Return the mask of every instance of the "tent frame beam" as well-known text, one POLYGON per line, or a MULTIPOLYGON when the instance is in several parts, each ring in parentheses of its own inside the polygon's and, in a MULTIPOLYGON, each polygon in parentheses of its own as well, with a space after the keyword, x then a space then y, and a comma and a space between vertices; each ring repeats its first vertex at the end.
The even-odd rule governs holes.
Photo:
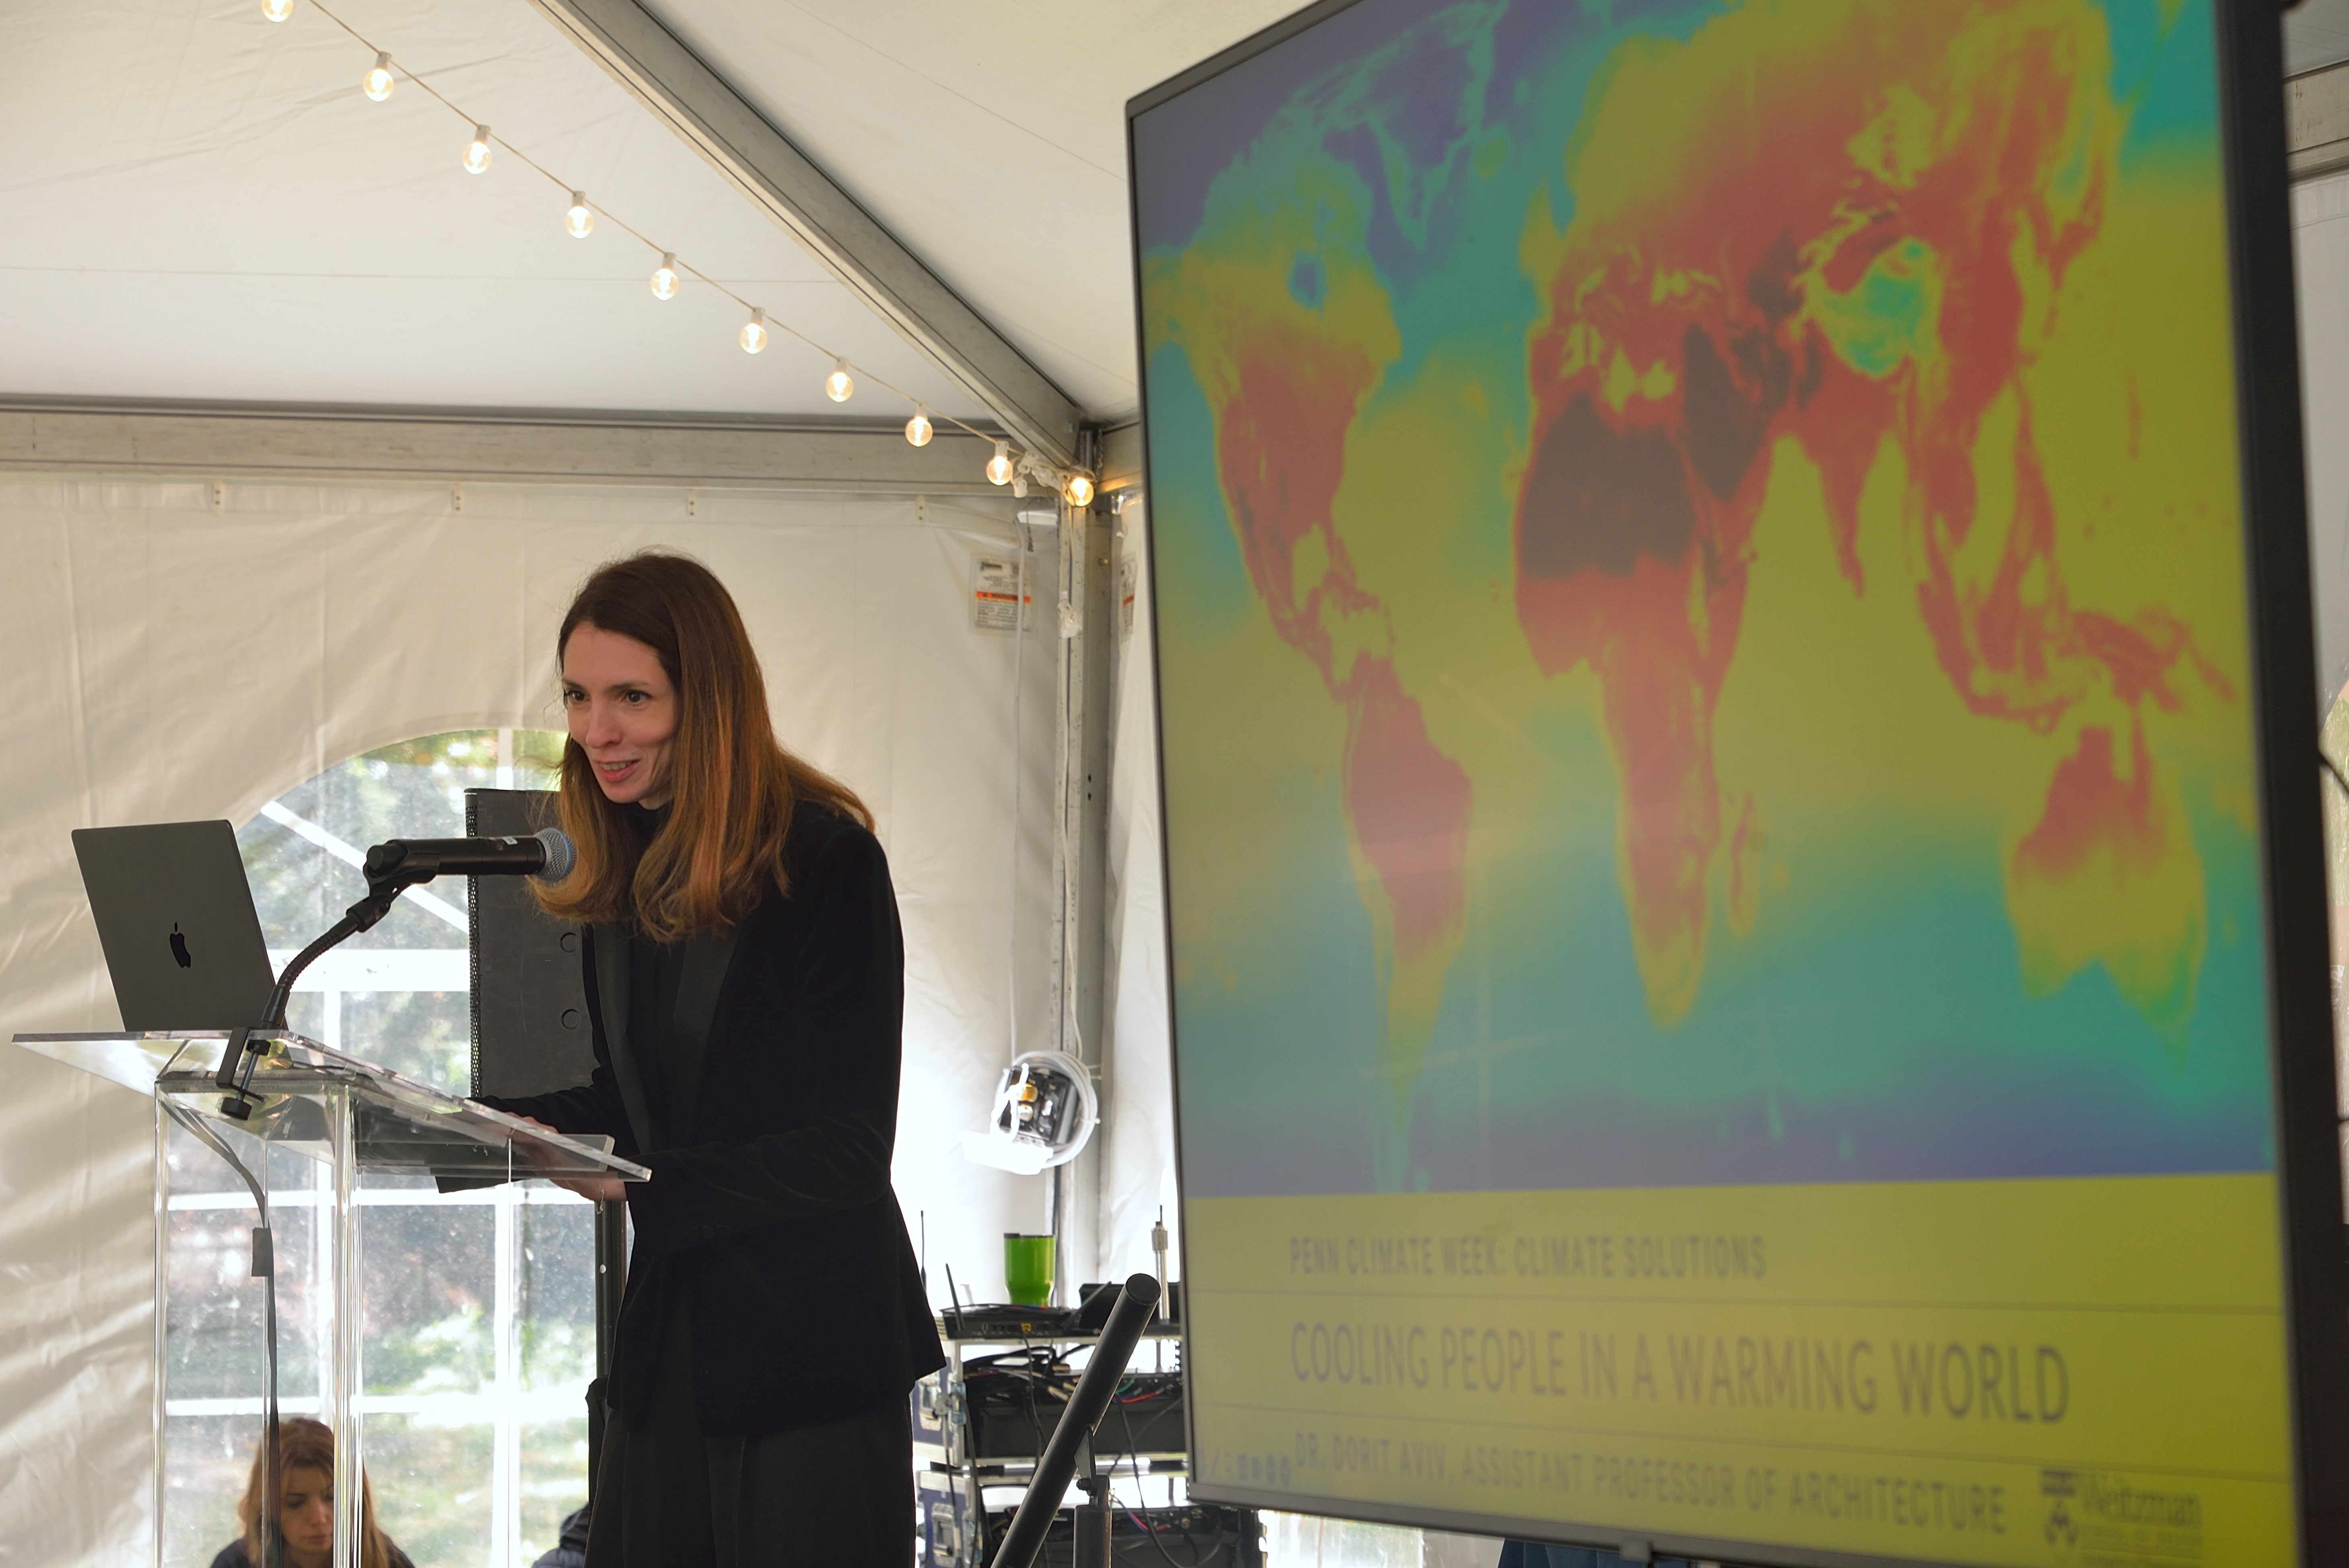
POLYGON ((987 408, 1021 445, 1060 465, 1074 460, 1082 411, 1014 346, 636 0, 531 0, 555 26, 757 206, 794 237, 862 301, 987 408))
POLYGON ((0 397, 0 471, 337 482, 356 480, 649 485, 852 493, 1001 496, 982 476, 989 442, 943 429, 924 448, 910 447, 898 428, 864 422, 568 411, 147 401, 0 397))

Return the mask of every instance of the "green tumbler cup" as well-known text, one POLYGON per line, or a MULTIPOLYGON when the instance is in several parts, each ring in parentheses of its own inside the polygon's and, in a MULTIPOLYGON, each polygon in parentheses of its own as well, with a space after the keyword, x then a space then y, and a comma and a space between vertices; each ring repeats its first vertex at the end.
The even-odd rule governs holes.
POLYGON ((1034 1235, 1009 1233, 1004 1234, 1004 1272, 1009 1295, 1014 1304, 1040 1307, 1050 1301, 1054 1275, 1054 1239, 1049 1234, 1034 1235))

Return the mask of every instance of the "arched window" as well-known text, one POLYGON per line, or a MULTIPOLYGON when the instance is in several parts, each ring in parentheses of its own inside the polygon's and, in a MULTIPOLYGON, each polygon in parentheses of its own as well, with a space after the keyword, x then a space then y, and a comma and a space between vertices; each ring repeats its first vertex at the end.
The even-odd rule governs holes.
MULTIPOLYGON (((274 965, 280 965, 338 918, 366 890, 358 864, 367 847, 388 839, 460 837, 465 833, 464 791, 469 788, 553 789, 558 776, 564 736, 557 731, 514 728, 454 731, 397 742, 344 761, 267 803, 237 835, 274 965)), ((460 1095, 470 1092, 466 882, 454 879, 409 890, 386 921, 326 954, 302 975, 287 1018, 292 1028, 328 1045, 460 1095)))

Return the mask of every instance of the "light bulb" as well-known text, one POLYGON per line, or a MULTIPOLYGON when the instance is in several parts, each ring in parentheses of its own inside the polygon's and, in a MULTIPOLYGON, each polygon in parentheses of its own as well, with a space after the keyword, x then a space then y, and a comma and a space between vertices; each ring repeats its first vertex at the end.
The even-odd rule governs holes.
POLYGON ((848 361, 843 357, 836 359, 834 370, 825 378, 824 389, 828 397, 836 403, 847 401, 854 392, 854 383, 850 373, 848 361))
POLYGON ((583 192, 574 191, 571 194, 571 204, 566 212, 565 219, 566 231, 573 238, 585 240, 591 233, 595 222, 595 216, 583 192))
POLYGON ((994 454, 988 460, 985 469, 986 477, 991 484, 1001 486, 1009 482, 1013 475, 1013 464, 1009 453, 1008 442, 999 440, 995 443, 994 454))
POLYGON ((472 140, 467 146, 462 160, 463 167, 469 173, 479 174, 486 170, 491 162, 492 151, 489 140, 489 128, 485 125, 476 125, 472 140))
POLYGON ((294 6, 294 0, 264 0, 263 11, 265 18, 272 22, 282 22, 290 18, 294 6))
POLYGON ((908 443, 917 448, 925 446, 933 438, 933 427, 923 406, 917 403, 913 417, 905 423, 905 435, 908 443))
POLYGON ((378 53, 375 65, 365 76, 362 82, 363 92, 370 100, 382 101, 389 97, 395 85, 395 78, 390 67, 390 57, 388 53, 378 53))
POLYGON ((1070 473, 1063 489, 1063 497, 1070 506, 1081 509, 1088 506, 1093 496, 1094 487, 1090 477, 1081 472, 1070 473))
POLYGON ((761 352, 767 345, 769 335, 761 310, 753 309, 750 319, 740 332, 739 340, 744 352, 754 355, 761 352))
POLYGON ((678 276, 675 269, 676 259, 673 253, 664 253, 659 265, 651 275, 649 284, 651 291, 657 299, 667 300, 674 297, 678 291, 678 276))

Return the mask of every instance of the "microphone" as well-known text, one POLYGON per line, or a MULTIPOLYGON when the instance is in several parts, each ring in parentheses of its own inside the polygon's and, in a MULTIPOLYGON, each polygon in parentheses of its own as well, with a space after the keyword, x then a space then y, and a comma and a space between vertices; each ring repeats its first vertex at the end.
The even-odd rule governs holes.
POLYGON ((249 1086, 266 1035, 285 1029, 286 1007, 297 976, 317 957, 350 935, 367 931, 386 917, 402 888, 431 881, 440 875, 532 874, 552 883, 564 879, 577 858, 572 840, 552 826, 528 837, 440 840, 392 840, 372 846, 364 856, 363 870, 370 890, 335 926, 295 955, 279 975, 259 1027, 233 1030, 221 1059, 215 1080, 224 1091, 219 1109, 236 1121, 249 1119, 254 1109, 249 1086))
POLYGON ((372 892, 382 893, 434 880, 437 876, 529 875, 549 882, 561 882, 576 861, 574 844, 558 829, 550 827, 526 837, 429 840, 390 840, 367 850, 363 869, 372 892))

